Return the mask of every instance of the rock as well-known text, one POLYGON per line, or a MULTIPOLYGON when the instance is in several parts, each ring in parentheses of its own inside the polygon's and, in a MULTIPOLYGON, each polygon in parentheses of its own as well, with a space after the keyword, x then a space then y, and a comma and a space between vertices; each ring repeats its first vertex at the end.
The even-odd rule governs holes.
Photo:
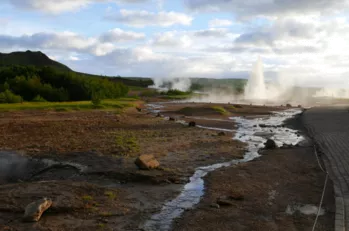
POLYGON ((302 108, 302 105, 298 105, 298 108, 302 108))
POLYGON ((192 121, 190 122, 189 123, 189 127, 195 127, 196 126, 196 122, 192 121))
POLYGON ((155 159, 154 155, 146 155, 146 154, 138 157, 135 161, 135 163, 139 169, 146 170, 154 169, 159 167, 160 165, 160 163, 155 159))
POLYGON ((259 124, 259 127, 264 128, 266 128, 268 126, 264 124, 259 124))
POLYGON ((277 146, 274 140, 270 139, 269 139, 263 144, 265 145, 265 149, 273 149, 277 148, 277 146))
POLYGON ((137 111, 140 112, 142 111, 142 109, 138 107, 136 107, 137 111))
POLYGON ((244 200, 244 195, 238 192, 233 192, 233 194, 232 192, 228 198, 232 200, 236 200, 241 201, 239 200, 244 200))
POLYGON ((286 107, 292 107, 292 105, 290 104, 286 104, 286 107))
POLYGON ((176 121, 176 119, 172 117, 169 117, 169 121, 176 121))
POLYGON ((233 204, 233 202, 230 198, 226 197, 219 197, 216 202, 219 206, 232 206, 233 204))
POLYGON ((52 203, 52 201, 51 199, 43 198, 43 199, 30 203, 25 209, 25 213, 23 219, 24 221, 29 222, 35 222, 39 221, 42 215, 47 209, 51 207, 52 203))
POLYGON ((162 117, 161 113, 157 113, 156 117, 162 117))
POLYGON ((212 203, 210 206, 210 207, 218 209, 220 208, 220 205, 216 203, 212 203))
POLYGON ((222 131, 217 134, 219 136, 225 136, 226 134, 226 133, 222 131))

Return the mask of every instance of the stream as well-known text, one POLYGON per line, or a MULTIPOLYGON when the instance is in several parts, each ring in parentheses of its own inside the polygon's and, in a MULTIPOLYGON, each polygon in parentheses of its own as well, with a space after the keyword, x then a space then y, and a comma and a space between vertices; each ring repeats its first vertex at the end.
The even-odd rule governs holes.
MULTIPOLYGON (((300 109, 290 109, 279 112, 274 112, 272 116, 262 118, 248 119, 241 117, 231 117, 230 119, 235 121, 238 128, 236 129, 234 139, 241 141, 247 144, 247 150, 243 159, 232 160, 227 162, 219 163, 207 166, 198 167, 195 172, 190 178, 190 181, 184 187, 180 195, 164 204, 160 212, 152 216, 142 227, 144 231, 166 231, 171 230, 172 223, 175 219, 180 217, 185 210, 191 209, 200 202, 201 198, 204 194, 204 181, 203 179, 207 174, 220 168, 247 162, 259 157, 258 150, 264 147, 264 144, 267 139, 273 139, 280 148, 283 144, 290 145, 295 145, 304 139, 302 136, 298 135, 296 130, 289 129, 282 126, 285 120, 289 119, 302 112, 300 109)), ((153 104, 149 106, 149 110, 157 114, 163 106, 153 104)), ((200 126, 200 128, 221 131, 228 130, 218 128, 206 127, 200 126)), ((186 123, 183 121, 177 121, 180 123, 186 123)))

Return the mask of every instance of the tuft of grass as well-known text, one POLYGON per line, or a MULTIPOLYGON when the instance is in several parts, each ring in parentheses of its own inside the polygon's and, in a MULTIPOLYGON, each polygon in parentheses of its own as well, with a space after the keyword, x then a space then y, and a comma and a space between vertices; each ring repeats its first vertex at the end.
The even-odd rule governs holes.
POLYGON ((102 223, 98 223, 98 229, 102 230, 103 229, 107 226, 106 225, 102 223))
POLYGON ((139 95, 139 96, 144 97, 154 97, 159 95, 159 92, 155 89, 147 89, 142 91, 141 91, 139 95))
POLYGON ((116 193, 115 193, 111 191, 107 191, 104 193, 109 199, 114 200, 116 197, 116 193))
POLYGON ((226 115, 230 113, 226 110, 226 109, 221 106, 212 106, 211 108, 222 115, 226 115))
POLYGON ((140 146, 138 141, 134 134, 131 132, 121 131, 116 135, 115 140, 115 142, 116 148, 119 154, 127 157, 137 153, 140 151, 140 146))
POLYGON ((123 98, 124 99, 118 99, 102 100, 101 104, 97 106, 91 104, 91 101, 87 101, 65 102, 28 102, 9 104, 0 104, 0 111, 6 111, 29 110, 54 110, 58 111, 81 110, 104 109, 123 109, 129 107, 134 107, 136 104, 135 100, 131 99, 127 99, 123 98))
POLYGON ((85 201, 92 201, 93 199, 93 197, 89 195, 86 195, 82 196, 82 199, 85 201))

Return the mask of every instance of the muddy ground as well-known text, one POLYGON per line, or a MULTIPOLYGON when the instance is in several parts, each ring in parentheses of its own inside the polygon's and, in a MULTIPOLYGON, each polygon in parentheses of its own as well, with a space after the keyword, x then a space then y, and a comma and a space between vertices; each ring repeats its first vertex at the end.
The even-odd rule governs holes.
MULTIPOLYGON (((318 206, 321 197, 325 179, 325 174, 320 170, 315 158, 312 147, 297 147, 297 148, 268 151, 263 152, 263 156, 255 161, 215 171, 206 177, 206 193, 201 202, 194 210, 186 212, 181 219, 176 221, 174 230, 182 231, 211 230, 257 231, 262 230, 274 231, 281 230, 285 231, 312 230, 316 214, 306 215, 297 211, 293 214, 286 213, 288 206, 301 205, 313 205, 318 206), (217 199, 231 196, 236 198, 231 205, 216 207, 217 199)), ((327 185, 322 209, 325 209, 325 214, 319 217, 316 227, 318 231, 327 231, 334 230, 335 206, 334 208, 333 186, 331 182, 327 185)))
MULTIPOLYGON (((188 126, 158 117, 146 110, 130 109, 122 113, 113 111, 87 111, 69 112, 35 111, 4 112, 0 114, 0 149, 4 150, 0 155, 13 164, 7 169, 0 162, 0 181, 0 230, 141 230, 143 223, 153 214, 160 210, 163 203, 176 197, 197 166, 203 166, 243 157, 245 144, 231 139, 235 128, 235 123, 229 120, 229 116, 241 116, 252 117, 269 115, 271 110, 281 110, 286 108, 273 108, 257 106, 223 105, 189 103, 185 104, 164 104, 161 114, 188 122, 193 121, 202 126, 227 129, 223 135, 218 131, 188 126), (53 205, 38 223, 23 223, 21 219, 25 206, 32 201, 46 196, 53 199, 53 205), (141 171, 132 163, 139 154, 154 154, 162 164, 160 169, 149 171, 141 171), (116 141, 121 139, 132 139, 131 145, 125 146, 116 141), (225 107, 224 113, 212 109, 212 107, 225 107)), ((297 151, 279 150, 269 154, 259 160, 244 165, 249 174, 241 174, 237 168, 227 168, 210 174, 207 178, 207 193, 197 208, 185 215, 183 220, 176 224, 176 230, 211 230, 209 222, 216 216, 215 222, 223 227, 231 227, 230 217, 226 214, 231 208, 249 209, 233 219, 241 219, 247 223, 240 222, 242 227, 258 227, 245 225, 249 222, 255 223, 250 214, 262 214, 265 209, 257 203, 264 203, 260 189, 268 191, 272 187, 283 196, 275 200, 273 214, 283 209, 282 198, 286 198, 281 192, 291 190, 289 195, 296 195, 297 203, 303 203, 302 198, 315 198, 310 202, 316 204, 318 189, 323 177, 313 165, 309 174, 303 174, 304 181, 308 182, 307 187, 312 190, 296 190, 305 184, 297 171, 280 167, 291 161, 299 165, 299 172, 308 173, 307 168, 312 165, 310 149, 302 148, 297 151), (206 206, 219 194, 224 194, 237 187, 245 190, 246 199, 239 205, 228 208, 214 209, 206 206), (275 186, 274 178, 277 168, 287 175, 280 178, 279 187, 275 186), (247 183, 259 186, 243 188, 247 183), (304 163, 300 160, 303 153, 306 157, 304 163), (260 208, 254 212, 253 207, 260 208), (316 184, 309 184, 315 180, 316 184)), ((308 225, 308 219, 294 220, 302 225, 308 225)), ((262 221, 258 230, 270 230, 262 221)), ((331 226, 329 212, 325 224, 331 226)), ((268 222, 275 217, 269 215, 265 215, 268 222)))

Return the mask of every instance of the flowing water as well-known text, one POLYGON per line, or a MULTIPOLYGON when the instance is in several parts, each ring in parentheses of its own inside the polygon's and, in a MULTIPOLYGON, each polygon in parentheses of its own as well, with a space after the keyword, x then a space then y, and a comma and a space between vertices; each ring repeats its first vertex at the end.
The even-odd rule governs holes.
MULTIPOLYGON (((185 185, 180 195, 172 201, 165 203, 161 211, 153 216, 144 224, 143 229, 147 231, 166 231, 171 229, 172 222, 182 214, 185 210, 190 209, 200 202, 201 197, 204 195, 204 182, 203 178, 209 173, 220 168, 250 161, 260 156, 258 152, 259 149, 264 147, 264 143, 266 140, 264 134, 268 134, 268 136, 276 142, 278 146, 282 146, 284 144, 290 144, 295 145, 304 139, 296 133, 298 131, 287 128, 281 126, 283 122, 301 112, 302 111, 298 109, 285 110, 287 111, 277 112, 268 118, 264 118, 248 119, 240 117, 232 117, 231 119, 237 123, 238 129, 236 130, 234 139, 247 143, 247 151, 245 154, 243 159, 210 165, 197 168, 189 183, 185 185), (262 124, 265 126, 258 126, 262 124)), ((208 129, 223 130, 218 128, 206 128, 208 129)))

